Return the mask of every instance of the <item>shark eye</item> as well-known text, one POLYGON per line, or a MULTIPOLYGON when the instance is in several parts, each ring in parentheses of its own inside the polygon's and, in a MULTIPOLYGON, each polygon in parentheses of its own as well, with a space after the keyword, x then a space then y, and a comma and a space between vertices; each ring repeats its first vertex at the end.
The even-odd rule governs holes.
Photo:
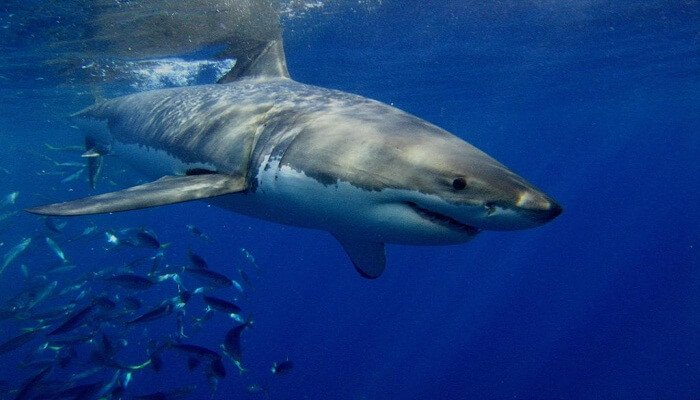
POLYGON ((457 178, 455 178, 452 183, 453 188, 456 190, 461 190, 465 189, 467 185, 465 179, 461 177, 457 178))

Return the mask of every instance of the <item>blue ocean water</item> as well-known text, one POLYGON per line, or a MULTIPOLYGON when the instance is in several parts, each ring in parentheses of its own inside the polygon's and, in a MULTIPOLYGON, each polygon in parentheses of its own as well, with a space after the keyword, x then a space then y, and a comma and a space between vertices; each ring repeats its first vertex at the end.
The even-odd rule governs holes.
MULTIPOLYGON (((165 368, 160 373, 148 368, 134 372, 125 397, 197 384, 191 398, 354 399, 692 399, 700 397, 698 232, 698 165, 700 121, 700 8, 697 1, 602 2, 544 1, 482 3, 456 0, 440 2, 343 2, 317 6, 282 19, 289 72, 298 81, 348 91, 389 103, 436 124, 474 144, 556 198, 566 209, 558 219, 534 230, 484 233, 467 245, 440 247, 388 246, 388 270, 378 281, 359 278, 338 244, 327 233, 274 224, 233 214, 197 202, 114 215, 69 219, 62 233, 53 236, 77 269, 48 277, 64 286, 88 280, 85 296, 98 295, 103 283, 86 273, 122 265, 154 252, 145 249, 105 250, 104 236, 69 241, 93 224, 101 230, 148 227, 168 246, 165 261, 173 265, 186 265, 189 249, 203 256, 214 270, 238 279, 238 268, 248 272, 252 282, 243 295, 230 288, 216 294, 234 297, 256 324, 243 334, 243 374, 225 359, 228 374, 213 391, 201 367, 190 373, 181 354, 164 353, 165 368), (270 366, 287 358, 295 364, 289 375, 271 375, 270 366), (212 239, 195 238, 185 227, 192 223, 212 239), (243 256, 241 248, 255 256, 255 266, 243 256)), ((0 68, 0 196, 19 191, 16 202, 0 207, 0 253, 5 254, 25 238, 33 238, 30 247, 0 275, 2 301, 26 290, 32 280, 22 275, 22 263, 34 279, 59 262, 44 242, 49 233, 42 219, 21 212, 24 207, 90 194, 84 177, 66 180, 75 169, 63 170, 52 162, 82 162, 78 154, 60 153, 44 146, 82 145, 82 139, 66 116, 92 103, 96 94, 83 87, 79 89, 49 63, 27 66, 6 50, 0 68)), ((126 365, 147 360, 148 341, 175 333, 174 315, 130 332, 108 324, 103 330, 112 337, 126 336, 118 357, 126 365)), ((16 388, 38 370, 16 367, 47 340, 40 334, 24 347, 2 355, 1 390, 16 388)), ((200 329, 187 325, 187 340, 216 350, 235 321, 218 314, 200 329)), ((107 158, 100 192, 135 183, 139 176, 107 158)), ((72 366, 54 369, 46 383, 65 381, 82 369, 80 362, 89 356, 89 347, 79 349, 72 366)), ((139 295, 150 306, 178 293, 174 284, 167 282, 139 295)), ((2 342, 33 324, 27 318, 15 317, 0 321, 2 342)), ((188 321, 204 314, 204 305, 196 297, 186 308, 188 321)), ((10 11, 1 7, 3 30, 16 32, 10 11)), ((112 379, 115 369, 99 371, 89 382, 112 379)), ((134 91, 138 76, 120 83, 122 92, 134 91)), ((41 36, 42 24, 29 25, 21 34, 41 36)), ((32 41, 18 41, 8 49, 19 52, 32 41)), ((202 83, 211 78, 205 73, 186 83, 202 83)))

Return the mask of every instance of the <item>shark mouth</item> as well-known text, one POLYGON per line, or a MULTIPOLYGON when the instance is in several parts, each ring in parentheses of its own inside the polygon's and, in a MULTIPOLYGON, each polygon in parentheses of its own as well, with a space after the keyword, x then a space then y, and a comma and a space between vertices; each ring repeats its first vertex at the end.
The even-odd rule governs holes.
POLYGON ((450 228, 450 229, 460 231, 472 236, 476 235, 481 231, 478 228, 464 224, 448 216, 429 210, 422 208, 415 202, 405 202, 405 204, 423 218, 433 223, 450 228))

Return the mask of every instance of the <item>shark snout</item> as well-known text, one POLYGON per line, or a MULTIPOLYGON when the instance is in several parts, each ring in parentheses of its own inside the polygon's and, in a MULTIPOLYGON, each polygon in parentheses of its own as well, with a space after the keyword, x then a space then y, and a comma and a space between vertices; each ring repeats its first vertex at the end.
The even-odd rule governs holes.
POLYGON ((527 191, 520 194, 515 204, 518 210, 528 216, 537 225, 546 223, 554 219, 562 213, 563 209, 557 202, 544 194, 534 191, 527 191))
POLYGON ((508 200, 488 201, 484 203, 484 213, 479 215, 467 222, 465 222, 480 229, 491 230, 515 230, 526 229, 542 225, 554 219, 562 213, 563 209, 558 203, 546 195, 534 189, 532 190, 521 190, 510 195, 508 200))

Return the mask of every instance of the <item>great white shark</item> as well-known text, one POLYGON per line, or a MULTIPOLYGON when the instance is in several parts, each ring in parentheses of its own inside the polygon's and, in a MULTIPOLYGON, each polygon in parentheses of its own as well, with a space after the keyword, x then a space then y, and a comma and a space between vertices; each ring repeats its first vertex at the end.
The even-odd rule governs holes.
POLYGON ((563 209, 550 197, 477 148, 445 130, 387 104, 345 92, 304 84, 289 78, 282 42, 280 38, 250 46, 238 56, 234 68, 215 84, 148 91, 100 102, 74 115, 86 128, 89 158, 108 152, 126 160, 154 180, 150 183, 77 200, 31 208, 27 211, 42 215, 67 216, 117 212, 194 200, 205 200, 224 209, 285 224, 325 230, 336 236, 361 276, 377 279, 386 268, 385 243, 420 245, 443 245, 467 242, 484 230, 514 230, 534 227, 553 220, 563 209))

